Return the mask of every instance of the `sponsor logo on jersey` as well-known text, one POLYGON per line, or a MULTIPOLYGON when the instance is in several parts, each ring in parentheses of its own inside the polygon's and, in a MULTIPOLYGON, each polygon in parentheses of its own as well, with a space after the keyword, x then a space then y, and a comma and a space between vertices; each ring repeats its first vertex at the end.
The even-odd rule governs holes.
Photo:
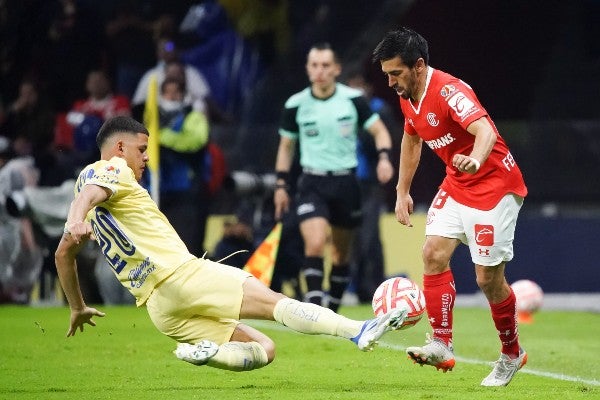
POLYGON ((509 152, 502 160, 503 165, 505 166, 508 171, 511 171, 516 165, 516 163, 511 153, 509 152))
POLYGON ((339 125, 339 132, 342 137, 350 137, 354 132, 355 125, 352 121, 348 121, 344 120, 345 121, 338 121, 339 125))
POLYGON ((454 141, 455 139, 452 135, 451 133, 448 133, 443 136, 439 138, 431 140, 425 141, 426 144, 433 150, 442 148, 448 145, 454 141))
POLYGON ((128 276, 128 280, 130 281, 131 287, 135 288, 139 288, 142 286, 149 275, 156 270, 156 267, 147 256, 142 262, 135 267, 130 270, 128 276))
POLYGON ((120 169, 112 165, 107 165, 105 168, 105 172, 107 173, 111 173, 117 175, 120 173, 120 169))
POLYGON ((494 225, 487 225, 475 224, 474 228, 475 238, 476 243, 480 246, 494 246, 494 225))
POLYGON ((427 114, 426 118, 429 124, 434 127, 438 126, 440 121, 437 118, 436 114, 431 112, 427 114))
POLYGON ((318 134, 317 123, 313 121, 308 121, 310 122, 306 122, 302 123, 301 128, 305 135, 310 137, 319 135, 318 134))
POLYGON ((459 91, 447 100, 450 107, 456 112, 457 116, 461 118, 461 121, 463 121, 469 116, 479 110, 475 103, 468 98, 464 93, 459 91))
POLYGON ((446 98, 452 94, 456 91, 456 87, 454 85, 448 84, 443 86, 440 92, 440 95, 445 98, 446 98))

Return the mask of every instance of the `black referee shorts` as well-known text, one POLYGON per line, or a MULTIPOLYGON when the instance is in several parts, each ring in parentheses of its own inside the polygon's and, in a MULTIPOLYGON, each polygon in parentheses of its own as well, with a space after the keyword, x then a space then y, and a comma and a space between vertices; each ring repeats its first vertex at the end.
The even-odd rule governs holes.
POLYGON ((296 212, 299 222, 316 217, 322 217, 328 220, 332 226, 349 229, 357 227, 360 223, 362 218, 360 189, 355 173, 344 175, 316 175, 304 173, 298 178, 296 200, 296 212))

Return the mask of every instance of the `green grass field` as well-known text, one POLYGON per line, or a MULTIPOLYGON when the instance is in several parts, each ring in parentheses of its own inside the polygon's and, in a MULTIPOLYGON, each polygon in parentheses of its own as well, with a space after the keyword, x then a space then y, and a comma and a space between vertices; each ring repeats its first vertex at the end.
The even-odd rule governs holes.
MULTIPOLYGON (((260 370, 238 373, 194 366, 177 360, 171 353, 175 346, 174 342, 158 333, 149 320, 145 310, 132 307, 100 307, 108 316, 96 320, 98 327, 87 327, 72 338, 65 338, 69 315, 68 308, 38 308, 2 306, 0 310, 0 399, 160 399, 164 400, 215 399, 419 399, 600 399, 600 338, 600 314, 544 311, 537 314, 534 324, 520 326, 521 341, 529 354, 529 362, 508 387, 483 389, 479 384, 498 355, 499 344, 487 310, 460 308, 455 310, 455 348, 458 359, 454 371, 444 374, 431 367, 419 367, 408 360, 404 353, 405 346, 423 343, 429 325, 424 320, 412 329, 388 333, 373 353, 362 353, 349 341, 330 337, 301 335, 271 322, 253 321, 248 322, 270 335, 278 345, 275 363, 260 370)), ((341 313, 354 318, 366 318, 372 315, 368 306, 342 308, 341 313)))

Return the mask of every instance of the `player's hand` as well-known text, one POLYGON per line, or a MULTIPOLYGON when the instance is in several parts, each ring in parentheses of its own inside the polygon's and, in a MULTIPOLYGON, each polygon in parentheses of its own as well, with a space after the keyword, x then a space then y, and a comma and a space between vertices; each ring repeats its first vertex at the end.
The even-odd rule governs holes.
POLYGON ((466 155, 460 154, 455 154, 452 161, 452 165, 456 168, 461 172, 472 174, 474 174, 479 170, 480 166, 480 161, 472 157, 466 155))
POLYGON ((288 192, 283 188, 276 188, 274 194, 275 220, 279 221, 283 215, 283 213, 288 212, 289 208, 289 204, 290 200, 288 192))
POLYGON ((76 222, 67 224, 67 228, 68 232, 76 243, 79 244, 82 240, 86 239, 90 239, 94 240, 92 228, 90 222, 76 222))
POLYGON ((75 310, 71 310, 70 327, 67 333, 67 337, 74 336, 78 328, 82 332, 86 323, 92 326, 96 326, 95 322, 91 318, 95 316, 104 317, 106 314, 94 308, 85 306, 85 308, 79 311, 75 310))
POLYGON ((390 181, 394 174, 394 168, 389 159, 387 158, 380 158, 377 164, 377 168, 376 169, 378 180, 381 184, 385 184, 390 181))
POLYGON ((395 212, 397 221, 404 225, 408 227, 413 227, 409 215, 413 213, 413 207, 414 205, 412 197, 408 194, 397 194, 397 198, 395 208, 395 212))

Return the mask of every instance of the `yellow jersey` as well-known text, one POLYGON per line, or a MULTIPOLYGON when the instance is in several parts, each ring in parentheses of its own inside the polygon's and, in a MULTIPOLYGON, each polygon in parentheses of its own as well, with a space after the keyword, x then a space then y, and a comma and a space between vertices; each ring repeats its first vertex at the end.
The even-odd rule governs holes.
POLYGON ((122 158, 114 157, 109 160, 100 160, 85 167, 80 174, 75 185, 75 197, 85 185, 94 184, 108 189, 113 193, 110 197, 89 211, 85 219, 91 223, 95 238, 101 249, 103 254, 119 280, 136 298, 136 303, 139 307, 144 304, 156 286, 183 264, 196 258, 188 249, 146 190, 136 180, 133 172, 122 158))

